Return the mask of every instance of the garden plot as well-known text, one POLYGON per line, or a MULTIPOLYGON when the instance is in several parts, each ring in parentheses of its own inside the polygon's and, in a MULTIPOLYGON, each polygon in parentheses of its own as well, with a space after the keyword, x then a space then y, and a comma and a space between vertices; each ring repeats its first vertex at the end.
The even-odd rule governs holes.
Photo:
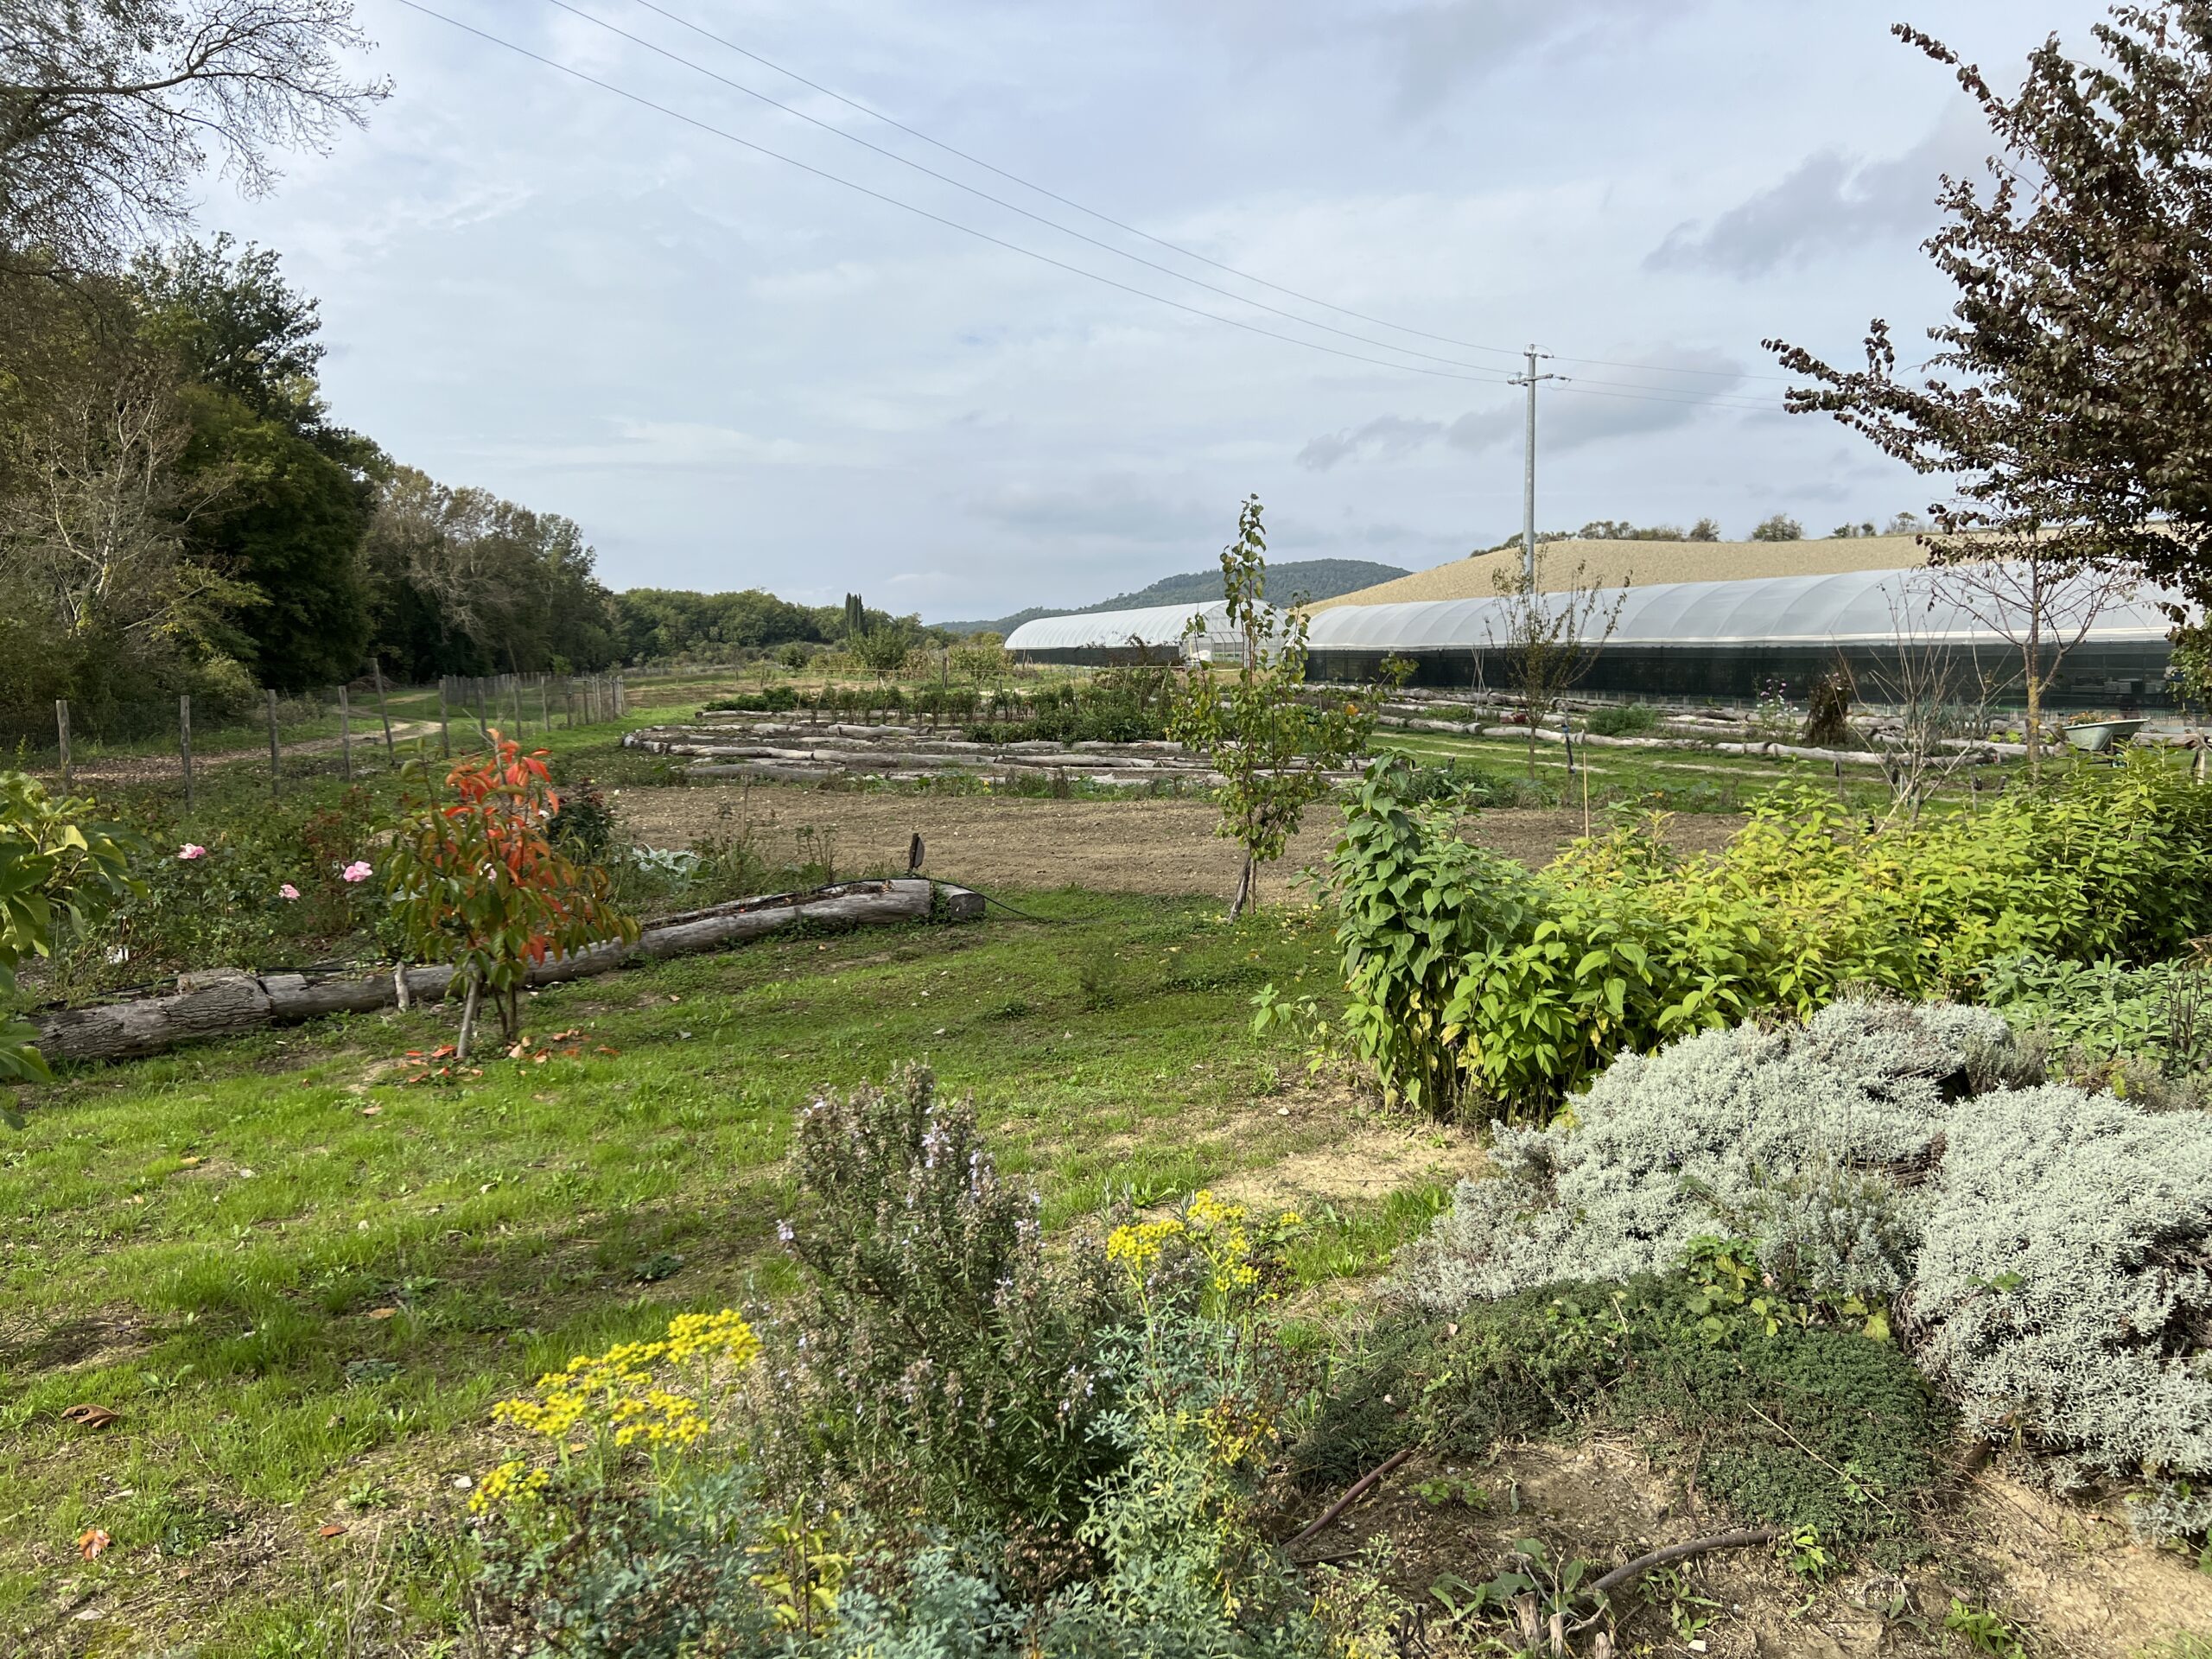
MULTIPOLYGON (((1217 788, 1224 780, 1202 757, 1167 741, 1055 742, 1043 740, 993 742, 910 725, 814 723, 776 716, 732 715, 703 718, 688 725, 645 728, 626 735, 625 746, 693 761, 687 769, 693 777, 753 779, 777 782, 818 782, 843 778, 874 778, 903 783, 964 775, 1007 779, 1065 779, 1116 788, 1172 790, 1217 788)), ((1327 774, 1349 779, 1353 772, 1327 774)))

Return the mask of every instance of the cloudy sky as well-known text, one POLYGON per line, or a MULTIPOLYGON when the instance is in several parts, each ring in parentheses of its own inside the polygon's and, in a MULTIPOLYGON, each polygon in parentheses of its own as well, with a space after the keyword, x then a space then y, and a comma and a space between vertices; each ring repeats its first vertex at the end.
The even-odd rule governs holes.
POLYGON ((1975 114, 1942 70, 1888 35, 1905 17, 2006 79, 2046 31, 2086 46, 2092 1, 1420 0, 1400 5, 1321 0, 937 0, 926 6, 839 0, 424 0, 447 16, 551 61, 541 63, 394 0, 359 0, 395 94, 329 157, 296 160, 271 198, 207 197, 206 222, 279 248, 291 279, 321 300, 334 412, 411 465, 579 519, 612 586, 760 587, 819 603, 857 588, 872 602, 939 620, 1094 600, 1211 562, 1248 492, 1265 500, 1276 558, 1353 556, 1421 568, 1497 542, 1520 524, 1521 395, 1501 383, 1524 342, 1554 353, 1540 413, 1540 522, 1719 520, 1731 537, 1779 509, 1812 530, 1925 505, 1930 488, 1827 422, 1782 416, 1769 334, 1848 356, 1876 313, 1916 337, 1945 301, 1921 253, 1939 175, 1973 167, 1986 148, 1975 114), (973 160, 869 118, 842 95, 973 160))

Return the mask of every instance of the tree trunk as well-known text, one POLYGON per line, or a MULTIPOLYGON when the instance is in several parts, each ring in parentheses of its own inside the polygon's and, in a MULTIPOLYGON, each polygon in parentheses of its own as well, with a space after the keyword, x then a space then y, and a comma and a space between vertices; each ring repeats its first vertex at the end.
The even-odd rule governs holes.
POLYGON ((468 980, 459 1033, 455 1047, 455 1056, 457 1062, 465 1064, 470 1057, 480 1004, 481 987, 480 976, 472 975, 468 980))
POLYGON ((1239 880, 1229 918, 1234 922, 1256 904, 1256 861, 1248 851, 1243 861, 1239 880))
POLYGON ((2031 613, 2024 650, 2026 708, 2025 749, 2031 783, 2039 782, 2041 752, 2039 725, 2041 715, 2042 682, 2040 661, 2039 615, 2031 613))

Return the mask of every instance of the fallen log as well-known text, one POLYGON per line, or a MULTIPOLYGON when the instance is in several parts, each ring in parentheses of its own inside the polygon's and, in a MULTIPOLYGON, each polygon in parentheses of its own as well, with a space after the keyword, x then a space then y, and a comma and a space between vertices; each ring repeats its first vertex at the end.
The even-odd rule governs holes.
MULTIPOLYGON (((443 997, 454 983, 453 969, 440 963, 355 974, 251 973, 241 969, 219 969, 181 976, 175 994, 34 1014, 35 1044, 49 1061, 110 1061, 141 1058, 195 1041, 235 1036, 264 1026, 295 1023, 334 1014, 369 1012, 397 1003, 403 982, 410 1000, 443 997)), ((605 973, 620 966, 721 949, 802 922, 853 926, 921 921, 938 913, 949 921, 981 918, 984 901, 977 893, 918 878, 842 883, 808 892, 765 895, 663 918, 644 925, 635 944, 612 942, 532 966, 525 982, 533 987, 605 973)))

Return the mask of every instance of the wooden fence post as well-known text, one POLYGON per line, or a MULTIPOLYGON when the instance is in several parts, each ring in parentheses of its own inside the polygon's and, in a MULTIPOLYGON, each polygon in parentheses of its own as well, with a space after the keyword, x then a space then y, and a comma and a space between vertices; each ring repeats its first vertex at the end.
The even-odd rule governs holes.
POLYGON ((353 777, 351 753, 349 688, 342 682, 337 688, 340 724, 342 767, 344 779, 350 783, 353 777))
POLYGON ((448 721, 448 687, 451 677, 441 676, 438 684, 438 721, 442 758, 450 758, 451 753, 448 721))
POLYGON ((277 695, 272 688, 266 691, 266 709, 270 752, 272 798, 280 792, 281 772, 277 704, 277 695))
POLYGON ((55 702, 60 772, 65 791, 72 786, 73 776, 69 709, 67 699, 57 699, 55 702))
POLYGON ((186 807, 188 812, 193 810, 194 803, 194 790, 191 742, 191 699, 189 694, 181 694, 179 699, 179 735, 186 807))
POLYGON ((523 699, 522 676, 518 672, 508 676, 508 687, 511 702, 515 720, 515 729, 512 735, 519 743, 524 736, 525 729, 523 699))
POLYGON ((547 676, 542 674, 537 677, 537 690, 540 709, 541 734, 550 733, 550 727, 547 676))
POLYGON ((372 657, 372 666, 374 677, 378 711, 387 752, 388 765, 397 767, 396 756, 394 750, 393 737, 386 702, 385 683, 381 674, 380 661, 372 657))

